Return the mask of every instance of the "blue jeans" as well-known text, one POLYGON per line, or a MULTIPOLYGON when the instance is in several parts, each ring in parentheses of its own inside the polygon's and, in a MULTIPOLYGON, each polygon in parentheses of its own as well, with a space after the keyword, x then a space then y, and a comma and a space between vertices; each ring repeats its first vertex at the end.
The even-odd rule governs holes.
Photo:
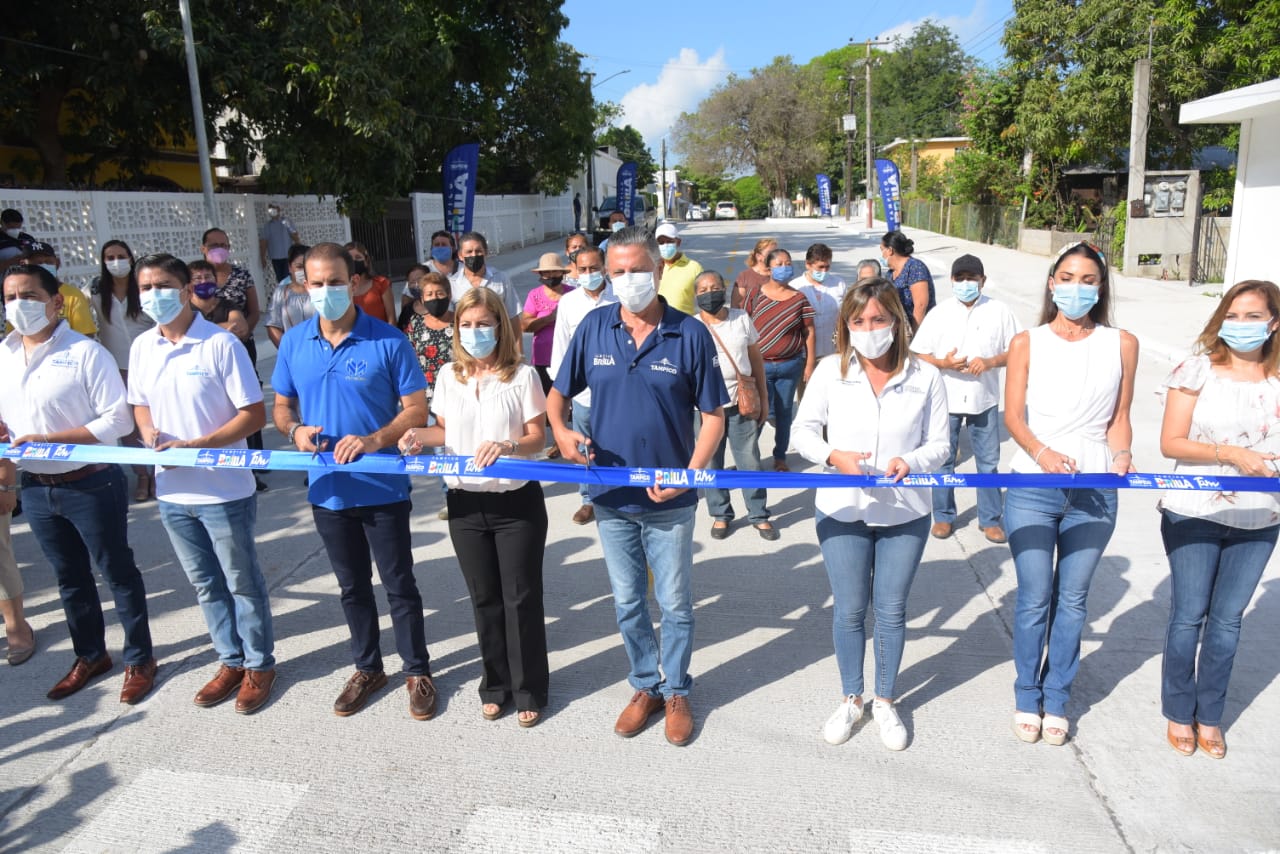
POLYGON ((112 591, 116 612, 124 632, 124 663, 131 666, 146 664, 153 656, 144 583, 127 540, 127 510, 129 505, 125 477, 119 466, 113 465, 76 481, 52 486, 42 485, 24 473, 22 494, 26 518, 56 576, 75 655, 94 662, 107 654, 104 618, 91 566, 96 566, 112 591))
MULTIPOLYGON (((727 448, 731 448, 736 469, 745 472, 762 470, 758 444, 760 425, 756 420, 742 418, 736 405, 724 408, 725 430, 711 463, 712 469, 724 469, 727 448)), ((748 520, 753 524, 769 521, 769 512, 766 506, 767 489, 759 487, 742 489, 748 520)), ((711 488, 704 490, 708 511, 713 519, 731 521, 735 518, 728 489, 711 488)))
MULTIPOLYGON (((980 414, 950 414, 950 452, 945 462, 938 469, 939 473, 953 473, 958 450, 961 426, 968 423, 970 440, 978 473, 997 473, 1000 453, 998 406, 993 406, 980 414)), ((1002 501, 1000 488, 980 488, 976 490, 979 526, 987 528, 999 525, 1002 519, 1002 501)), ((956 517, 956 507, 953 488, 932 488, 933 518, 934 522, 953 523, 956 517)))
POLYGON ((1182 724, 1220 725, 1244 611, 1252 597, 1277 542, 1280 525, 1249 531, 1202 519, 1164 512, 1160 528, 1171 570, 1172 604, 1164 650, 1162 676, 1162 711, 1167 720, 1182 724), (1197 641, 1200 647, 1197 661, 1197 641))
POLYGON ((1117 499, 1115 489, 1013 488, 1006 492, 1005 513, 1010 548, 1014 558, 1018 583, 1013 642, 1016 673, 1015 698, 1017 711, 1065 716, 1070 689, 1079 665, 1080 643, 1087 615, 1087 597, 1092 576, 1115 528, 1117 499))
POLYGON ((911 585, 921 560, 929 529, 929 516, 892 526, 868 526, 863 521, 841 522, 818 511, 816 515, 817 534, 834 599, 833 640, 844 695, 861 695, 864 689, 863 666, 866 645, 865 618, 869 603, 873 607, 875 616, 876 696, 893 700, 905 644, 905 609, 911 585))
MULTIPOLYGON (((582 405, 576 401, 571 401, 571 414, 573 430, 580 433, 586 437, 590 438, 590 407, 582 405)), ((590 505, 592 501, 589 492, 589 485, 584 482, 578 485, 578 490, 583 504, 590 505)))
POLYGON ((246 498, 218 504, 188 505, 159 501, 160 517, 186 575, 195 589, 214 648, 222 665, 258 671, 274 669, 275 664, 273 630, 267 586, 257 561, 254 537, 257 497, 252 495, 246 498))
POLYGON ((768 361, 764 362, 767 392, 769 397, 769 410, 775 420, 775 440, 772 456, 775 461, 784 461, 790 444, 791 429, 794 417, 795 396, 798 385, 803 375, 806 355, 803 351, 791 358, 774 362, 768 361))
POLYGON ((688 694, 692 684, 689 669, 692 651, 694 619, 691 589, 692 541, 696 506, 628 513, 596 504, 596 518, 614 599, 616 616, 630 664, 629 682, 635 690, 666 697, 688 694), (648 611, 647 590, 649 568, 653 572, 655 597, 661 609, 661 649, 648 611))

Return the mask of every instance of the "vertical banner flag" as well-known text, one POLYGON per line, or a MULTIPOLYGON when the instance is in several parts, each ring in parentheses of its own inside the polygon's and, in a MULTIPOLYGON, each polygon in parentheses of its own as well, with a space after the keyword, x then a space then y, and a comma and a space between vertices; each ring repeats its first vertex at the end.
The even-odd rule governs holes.
POLYGON ((636 189, 638 166, 635 162, 629 161, 622 164, 617 171, 616 178, 616 191, 617 209, 626 216, 628 225, 634 225, 634 201, 636 189))
POLYGON ((817 181, 819 201, 820 205, 820 215, 826 217, 832 215, 831 204, 831 184, 829 176, 825 174, 818 174, 816 177, 817 181))
POLYGON ((442 166, 443 202, 445 229, 456 235, 472 230, 479 148, 478 142, 458 145, 447 153, 442 166))
POLYGON ((875 163, 887 227, 887 231, 894 231, 899 229, 901 224, 901 211, 900 178, 898 167, 891 160, 883 159, 877 159, 875 163))

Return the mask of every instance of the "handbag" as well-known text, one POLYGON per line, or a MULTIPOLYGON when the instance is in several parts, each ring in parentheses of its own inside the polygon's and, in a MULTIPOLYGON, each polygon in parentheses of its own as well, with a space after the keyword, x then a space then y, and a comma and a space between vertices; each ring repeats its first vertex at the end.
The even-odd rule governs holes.
POLYGON ((713 327, 707 323, 707 327, 723 351, 736 375, 737 381, 737 398, 736 402, 740 416, 750 420, 757 420, 762 410, 762 403, 758 388, 752 376, 742 374, 732 357, 713 327))

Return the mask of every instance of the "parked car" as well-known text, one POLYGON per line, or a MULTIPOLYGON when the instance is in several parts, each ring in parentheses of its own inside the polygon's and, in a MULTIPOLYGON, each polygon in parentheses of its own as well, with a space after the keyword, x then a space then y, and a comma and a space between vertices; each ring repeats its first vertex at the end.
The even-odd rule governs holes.
MULTIPOLYGON (((608 237, 611 232, 609 226, 609 217, 617 208, 617 201, 616 196, 611 195, 605 197, 597 209, 593 222, 593 240, 597 245, 608 237)), ((642 225, 651 232, 656 229, 657 219, 657 210, 649 204, 644 196, 639 194, 634 197, 633 215, 636 225, 642 225)))
POLYGON ((735 203, 731 201, 721 201, 716 204, 715 213, 715 219, 738 219, 738 212, 735 203))
POLYGON ((692 221, 700 221, 708 219, 705 209, 695 205, 690 207, 686 213, 686 219, 692 221))

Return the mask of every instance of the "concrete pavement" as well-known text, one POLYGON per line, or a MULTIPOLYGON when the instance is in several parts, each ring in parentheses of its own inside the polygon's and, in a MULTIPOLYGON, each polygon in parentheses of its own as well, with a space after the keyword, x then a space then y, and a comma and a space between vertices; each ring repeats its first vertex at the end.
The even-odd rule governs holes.
MULTIPOLYGON (((1020 744, 1010 732, 1014 574, 1008 547, 989 545, 976 530, 972 494, 959 493, 961 530, 950 540, 930 542, 911 594, 900 706, 912 740, 903 754, 886 751, 869 719, 844 746, 825 745, 819 731, 840 697, 831 641, 831 598, 813 529, 811 496, 791 489, 769 495, 783 538, 767 544, 742 523, 725 541, 711 541, 703 510, 695 539, 697 628, 692 704, 700 724, 693 744, 680 750, 665 743, 660 719, 634 740, 618 739, 610 730, 630 691, 596 531, 569 523, 578 499, 571 485, 547 485, 546 601, 553 682, 547 718, 533 730, 518 729, 512 715, 488 723, 478 714, 478 652, 466 592, 449 545, 438 486, 424 480, 415 494, 414 549, 442 710, 430 723, 409 720, 396 655, 388 655, 389 688, 351 719, 333 717, 330 707, 351 668, 336 587, 310 519, 300 476, 276 472, 259 504, 258 543, 272 593, 280 677, 273 701, 256 716, 237 717, 229 705, 199 710, 190 700, 216 664, 191 587, 178 567, 152 502, 131 510, 131 540, 147 581, 161 680, 154 694, 134 709, 117 704, 121 668, 61 704, 43 699, 72 659, 54 580, 22 518, 12 528, 41 650, 22 668, 0 668, 0 851, 546 850, 839 851, 1280 850, 1278 760, 1280 580, 1270 566, 1245 621, 1227 708, 1227 759, 1181 758, 1166 745, 1159 705, 1160 657, 1169 597, 1167 564, 1159 544, 1154 492, 1122 492, 1119 526, 1093 584, 1083 661, 1070 708, 1074 736, 1065 748, 1020 744)), ((1143 471, 1168 470, 1158 455, 1158 384, 1197 333, 1216 301, 1178 284, 1120 279, 1116 319, 1143 342, 1134 412, 1136 461, 1143 471)), ((875 253, 875 240, 839 223, 695 222, 684 229, 688 254, 732 278, 757 236, 772 232, 798 257, 816 239, 833 246, 837 274, 875 253)), ((1026 325, 1034 322, 1049 259, 911 231, 945 298, 950 260, 969 251, 986 261, 990 294, 1008 301, 1026 325)), ((525 291, 534 284, 528 268, 557 242, 495 257, 525 291)), ((121 635, 108 612, 109 644, 118 653, 121 635)), ((389 621, 384 618, 384 651, 393 650, 389 621)), ((263 376, 269 376, 271 351, 264 346, 263 376)))

